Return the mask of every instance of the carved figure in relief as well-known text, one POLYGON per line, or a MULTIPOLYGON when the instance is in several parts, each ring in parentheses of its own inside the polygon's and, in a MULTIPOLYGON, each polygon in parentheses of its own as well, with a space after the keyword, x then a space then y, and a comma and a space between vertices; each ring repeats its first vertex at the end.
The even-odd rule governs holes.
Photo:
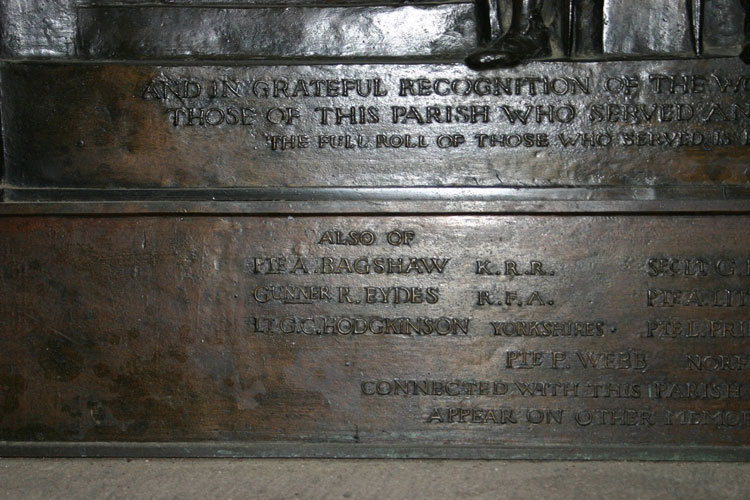
POLYGON ((510 27, 507 33, 496 41, 490 46, 472 54, 467 59, 467 65, 475 69, 487 69, 514 66, 525 60, 540 58, 550 54, 549 30, 542 19, 541 11, 545 0, 513 0, 512 4, 513 8, 510 27))
MULTIPOLYGON (((598 53, 604 55, 603 39, 605 2, 601 0, 477 0, 486 11, 485 17, 495 16, 503 8, 512 10, 510 25, 505 33, 485 47, 471 54, 466 60, 467 65, 478 70, 507 67, 512 67, 524 61, 545 58, 554 55, 551 46, 551 28, 544 22, 543 13, 557 10, 558 24, 555 31, 559 39, 555 42, 561 45, 563 55, 569 57, 581 49, 581 32, 590 32, 589 46, 582 48, 587 57, 598 53)), ((687 28, 694 55, 698 57, 703 56, 704 34, 704 10, 712 8, 715 19, 725 9, 742 9, 745 14, 745 39, 750 41, 750 0, 723 0, 721 4, 713 4, 700 0, 686 0, 678 10, 683 9, 682 19, 688 22, 687 28)), ((638 7, 648 10, 665 8, 663 3, 672 0, 649 0, 638 7)), ((750 63, 750 43, 746 42, 740 56, 745 63, 750 63)), ((487 26, 495 20, 485 19, 487 26)), ((660 15, 654 10, 653 15, 660 15)))

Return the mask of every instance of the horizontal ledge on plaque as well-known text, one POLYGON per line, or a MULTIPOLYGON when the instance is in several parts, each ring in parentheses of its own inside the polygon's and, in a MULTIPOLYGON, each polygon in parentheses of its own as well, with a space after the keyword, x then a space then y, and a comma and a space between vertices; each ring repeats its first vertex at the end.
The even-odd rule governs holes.
POLYGON ((706 185, 699 186, 611 187, 477 187, 455 186, 433 187, 367 187, 227 188, 185 189, 177 188, 143 189, 28 188, 12 186, 5 187, 2 199, 7 202, 222 202, 281 201, 363 201, 390 201, 401 202, 422 201, 491 202, 514 201, 604 202, 609 201, 638 203, 643 202, 660 202, 696 201, 706 203, 732 201, 745 201, 750 199, 750 186, 734 186, 706 185))
POLYGON ((611 214, 707 214, 744 215, 750 213, 750 201, 746 199, 724 200, 579 201, 549 200, 545 201, 537 200, 475 201, 425 200, 417 201, 378 200, 262 201, 153 201, 23 202, 7 201, 0 204, 0 216, 29 215, 183 215, 187 214, 204 215, 254 215, 287 216, 359 214, 382 216, 413 214, 459 215, 464 214, 572 214, 602 213, 611 214))
MULTIPOLYGON (((84 66, 114 66, 118 65, 139 66, 180 67, 247 67, 270 66, 294 68, 300 66, 348 66, 369 65, 378 66, 399 65, 403 66, 432 65, 453 65, 466 69, 465 54, 401 56, 397 55, 365 55, 345 58, 333 56, 258 56, 248 55, 240 57, 208 56, 192 56, 188 58, 99 58, 95 59, 77 56, 61 59, 44 56, 11 57, 0 54, 0 63, 13 64, 32 64, 46 66, 74 64, 84 66)), ((689 54, 665 54, 635 55, 623 53, 574 58, 552 56, 536 59, 524 64, 539 63, 587 64, 641 62, 669 62, 739 60, 738 54, 705 54, 698 58, 689 54)))
POLYGON ((163 442, 52 442, 38 443, 30 442, 0 441, 0 456, 11 457, 39 457, 58 458, 77 457, 100 458, 136 458, 140 457, 157 458, 386 458, 409 459, 435 458, 456 459, 565 460, 633 460, 658 461, 750 461, 750 450, 737 446, 642 446, 608 445, 568 446, 554 445, 548 446, 530 445, 526 446, 438 445, 380 445, 345 443, 304 443, 271 441, 258 443, 190 442, 175 443, 163 442))

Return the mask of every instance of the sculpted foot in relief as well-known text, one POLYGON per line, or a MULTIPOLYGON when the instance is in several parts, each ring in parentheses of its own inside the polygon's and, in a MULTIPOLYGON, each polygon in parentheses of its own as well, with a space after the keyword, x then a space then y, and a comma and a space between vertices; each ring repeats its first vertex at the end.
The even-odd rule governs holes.
POLYGON ((466 59, 466 64, 473 69, 481 70, 514 66, 525 60, 547 56, 550 52, 549 31, 542 21, 541 10, 545 0, 513 0, 513 9, 511 25, 509 31, 490 46, 472 54, 466 59))

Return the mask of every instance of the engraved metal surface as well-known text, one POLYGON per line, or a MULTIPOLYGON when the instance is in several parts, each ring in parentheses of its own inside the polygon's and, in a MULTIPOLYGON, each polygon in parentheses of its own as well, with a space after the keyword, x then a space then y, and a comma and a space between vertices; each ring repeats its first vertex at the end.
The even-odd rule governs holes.
POLYGON ((6 0, 0 7, 0 117, 3 123, 0 198, 0 455, 298 456, 750 460, 750 163, 750 84, 747 0, 625 2, 618 0, 339 1, 70 1, 6 0), (486 53, 503 68, 470 63, 486 53))
POLYGON ((503 446, 546 445, 588 445, 709 446, 736 452, 750 432, 747 341, 750 336, 750 263, 745 216, 637 216, 233 217, 4 217, 0 239, 2 270, 2 436, 9 441, 191 441, 337 443, 481 446, 502 453, 503 446))
POLYGON ((454 65, 280 66, 271 67, 12 64, 4 66, 2 83, 7 175, 10 183, 21 187, 135 188, 199 188, 349 186, 567 186, 743 185, 750 179, 747 167, 750 74, 739 58, 686 61, 598 63, 534 63, 517 69, 476 72, 454 65))

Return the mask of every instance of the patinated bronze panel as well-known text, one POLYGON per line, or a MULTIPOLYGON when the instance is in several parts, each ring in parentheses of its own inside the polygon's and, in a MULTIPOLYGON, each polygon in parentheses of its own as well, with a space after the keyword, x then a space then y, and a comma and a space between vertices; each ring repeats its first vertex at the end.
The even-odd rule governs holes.
POLYGON ((213 188, 311 186, 652 186, 745 185, 750 177, 747 168, 750 74, 740 59, 702 61, 577 64, 540 62, 515 69, 480 73, 449 65, 405 65, 268 67, 14 64, 5 69, 3 82, 7 177, 18 187, 137 188, 213 188))
POLYGON ((0 455, 464 457, 473 458, 747 459, 750 455, 750 162, 750 54, 746 42, 748 1, 499 0, 426 2, 206 2, 4 1, 0 15, 0 84, 3 154, 0 211, 0 455))
POLYGON ((750 433, 747 342, 750 337, 750 260, 745 217, 667 216, 460 216, 416 217, 54 217, 4 218, 0 244, 3 258, 2 399, 4 437, 16 441, 147 441, 314 442, 411 446, 474 445, 481 447, 638 445, 656 453, 662 445, 727 447, 732 452, 750 433))

